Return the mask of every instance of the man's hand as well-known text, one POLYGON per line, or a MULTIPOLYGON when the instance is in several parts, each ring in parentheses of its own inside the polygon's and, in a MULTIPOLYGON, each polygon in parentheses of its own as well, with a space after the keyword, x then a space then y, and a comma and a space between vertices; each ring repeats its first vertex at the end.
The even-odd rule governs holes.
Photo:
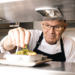
POLYGON ((19 27, 20 28, 17 28, 9 30, 8 35, 8 36, 5 40, 3 44, 3 45, 6 50, 11 50, 15 49, 16 46, 25 47, 25 43, 27 45, 28 44, 30 39, 30 35, 31 35, 29 31, 23 28, 19 27))

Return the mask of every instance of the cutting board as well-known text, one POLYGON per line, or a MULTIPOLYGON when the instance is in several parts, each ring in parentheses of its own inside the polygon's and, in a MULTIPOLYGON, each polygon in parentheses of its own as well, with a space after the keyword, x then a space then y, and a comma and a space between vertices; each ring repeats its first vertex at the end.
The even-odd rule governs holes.
POLYGON ((34 62, 30 62, 18 61, 8 61, 5 59, 0 59, 0 64, 8 65, 21 66, 34 66, 45 63, 46 62, 53 60, 51 59, 47 59, 39 61, 34 62))

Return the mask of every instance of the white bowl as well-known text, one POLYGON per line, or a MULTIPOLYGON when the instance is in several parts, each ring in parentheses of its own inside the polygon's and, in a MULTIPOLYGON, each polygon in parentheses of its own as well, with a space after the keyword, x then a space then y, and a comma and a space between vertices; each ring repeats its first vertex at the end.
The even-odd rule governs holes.
POLYGON ((43 56, 43 55, 38 54, 36 55, 31 55, 33 56, 29 55, 19 55, 9 54, 7 55, 6 56, 6 60, 9 61, 19 61, 30 62, 41 61, 43 56))

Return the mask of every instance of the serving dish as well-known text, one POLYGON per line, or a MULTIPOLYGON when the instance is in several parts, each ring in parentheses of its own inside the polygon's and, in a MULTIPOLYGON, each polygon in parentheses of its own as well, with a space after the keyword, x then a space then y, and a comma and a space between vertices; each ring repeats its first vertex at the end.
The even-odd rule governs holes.
POLYGON ((6 54, 5 57, 6 57, 6 61, 21 61, 28 62, 32 62, 41 61, 43 56, 44 55, 39 54, 35 55, 22 55, 10 54, 6 54))

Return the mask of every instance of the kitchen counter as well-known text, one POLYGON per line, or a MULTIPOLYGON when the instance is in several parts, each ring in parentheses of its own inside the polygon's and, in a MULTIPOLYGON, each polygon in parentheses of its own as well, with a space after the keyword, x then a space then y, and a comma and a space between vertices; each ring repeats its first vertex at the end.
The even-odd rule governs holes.
POLYGON ((56 62, 51 61, 47 62, 43 64, 32 67, 27 67, 17 66, 13 66, 11 65, 12 66, 6 65, 1 65, 0 63, 0 74, 5 75, 75 75, 75 63, 71 63, 57 62, 56 62))

